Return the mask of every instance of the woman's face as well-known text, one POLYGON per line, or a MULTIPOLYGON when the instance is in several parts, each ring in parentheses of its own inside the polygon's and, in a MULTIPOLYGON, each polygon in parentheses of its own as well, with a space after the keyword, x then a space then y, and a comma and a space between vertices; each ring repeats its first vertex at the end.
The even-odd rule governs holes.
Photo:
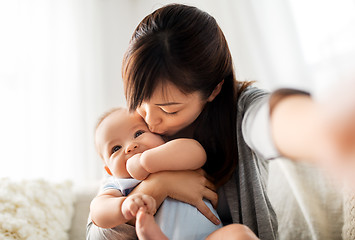
POLYGON ((145 101, 137 108, 137 112, 143 117, 149 128, 153 132, 162 135, 171 136, 193 123, 202 111, 207 101, 202 99, 201 93, 197 91, 187 95, 182 92, 174 85, 170 83, 157 86, 153 93, 152 97, 149 101, 145 101))

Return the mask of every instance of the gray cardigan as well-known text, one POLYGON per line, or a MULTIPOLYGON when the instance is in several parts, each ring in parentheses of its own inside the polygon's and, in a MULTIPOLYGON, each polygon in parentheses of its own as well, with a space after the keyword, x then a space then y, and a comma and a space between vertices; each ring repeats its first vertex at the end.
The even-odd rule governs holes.
POLYGON ((233 222, 247 225, 261 240, 277 239, 277 218, 267 195, 268 159, 276 158, 278 154, 271 140, 269 129, 269 113, 268 94, 261 90, 253 87, 249 87, 240 95, 238 100, 237 125, 237 130, 236 134, 237 138, 238 156, 239 158, 237 170, 230 180, 222 187, 228 203, 233 222))

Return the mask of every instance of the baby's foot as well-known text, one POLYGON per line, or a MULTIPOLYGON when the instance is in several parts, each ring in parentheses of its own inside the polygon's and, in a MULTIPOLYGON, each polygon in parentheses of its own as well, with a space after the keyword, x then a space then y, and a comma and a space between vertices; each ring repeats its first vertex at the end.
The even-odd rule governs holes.
POLYGON ((168 240, 168 239, 163 233, 160 228, 156 223, 153 215, 146 213, 144 209, 140 208, 136 216, 136 230, 139 240, 168 240))

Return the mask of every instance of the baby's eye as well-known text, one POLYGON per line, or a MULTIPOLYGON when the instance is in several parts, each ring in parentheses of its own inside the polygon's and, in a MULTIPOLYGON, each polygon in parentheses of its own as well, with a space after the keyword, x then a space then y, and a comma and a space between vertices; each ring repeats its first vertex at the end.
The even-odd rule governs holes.
POLYGON ((134 138, 136 138, 144 133, 146 131, 141 130, 138 130, 136 133, 135 131, 134 138))
POLYGON ((119 151, 122 147, 119 145, 117 145, 113 147, 111 151, 111 154, 116 153, 114 152, 119 151))

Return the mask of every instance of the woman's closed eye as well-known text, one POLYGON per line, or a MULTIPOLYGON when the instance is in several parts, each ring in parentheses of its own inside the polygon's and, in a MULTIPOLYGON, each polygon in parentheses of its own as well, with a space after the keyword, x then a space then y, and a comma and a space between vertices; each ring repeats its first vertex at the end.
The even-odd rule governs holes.
POLYGON ((178 113, 178 111, 171 112, 167 111, 166 111, 163 109, 161 109, 164 114, 169 115, 174 115, 178 113))
POLYGON ((115 145, 111 150, 111 154, 112 154, 120 150, 122 147, 121 145, 115 145))
POLYGON ((135 132, 134 137, 135 138, 139 137, 141 135, 146 131, 143 130, 139 130, 135 132))
POLYGON ((165 114, 170 115, 175 115, 179 112, 165 112, 165 114))

